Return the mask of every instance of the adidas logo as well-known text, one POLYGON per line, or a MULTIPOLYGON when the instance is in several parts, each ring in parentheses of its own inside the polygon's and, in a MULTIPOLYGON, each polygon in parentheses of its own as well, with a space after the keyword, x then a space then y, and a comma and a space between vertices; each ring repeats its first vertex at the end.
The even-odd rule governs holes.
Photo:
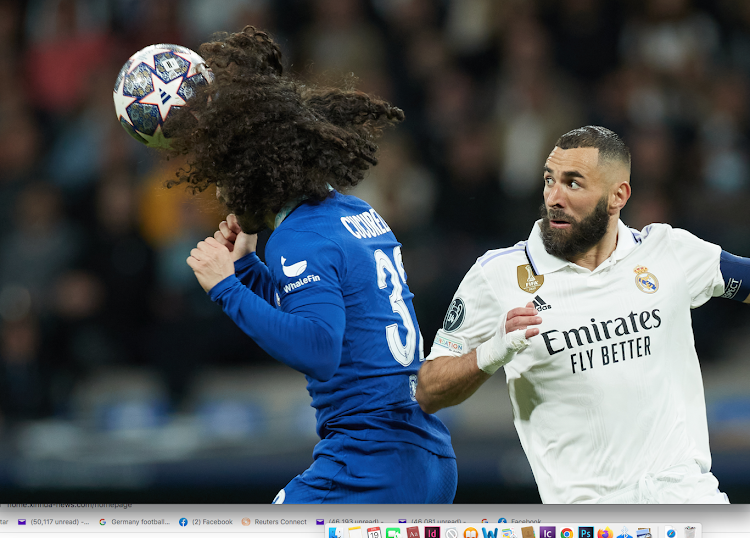
POLYGON ((547 310, 552 308, 550 304, 549 306, 541 297, 537 295, 534 299, 533 303, 537 311, 540 312, 544 310, 547 310))

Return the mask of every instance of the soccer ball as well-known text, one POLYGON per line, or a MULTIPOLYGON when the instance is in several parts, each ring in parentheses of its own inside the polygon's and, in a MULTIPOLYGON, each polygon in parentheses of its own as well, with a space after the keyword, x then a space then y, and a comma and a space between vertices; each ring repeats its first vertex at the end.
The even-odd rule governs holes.
POLYGON ((120 71, 116 80, 113 96, 118 120, 125 130, 134 138, 150 147, 161 148, 169 148, 169 141, 162 131, 163 124, 173 108, 183 106, 195 93, 197 87, 212 82, 213 75, 199 55, 186 47, 170 44, 159 44, 149 46, 135 53, 125 64, 120 71))

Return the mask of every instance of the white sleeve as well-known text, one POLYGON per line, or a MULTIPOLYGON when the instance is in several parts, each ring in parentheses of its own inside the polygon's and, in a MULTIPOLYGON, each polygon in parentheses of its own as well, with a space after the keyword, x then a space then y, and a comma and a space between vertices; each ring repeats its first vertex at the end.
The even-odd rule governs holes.
POLYGON ((477 262, 465 276, 454 296, 444 320, 442 328, 436 334, 430 353, 426 359, 431 360, 443 356, 458 356, 463 355, 474 349, 494 335, 502 313, 496 297, 485 276, 481 265, 477 262))
POLYGON ((691 300, 691 309, 702 305, 712 297, 720 296, 724 291, 724 283, 720 269, 721 247, 701 239, 683 229, 672 229, 670 234, 673 246, 679 262, 685 273, 691 300))

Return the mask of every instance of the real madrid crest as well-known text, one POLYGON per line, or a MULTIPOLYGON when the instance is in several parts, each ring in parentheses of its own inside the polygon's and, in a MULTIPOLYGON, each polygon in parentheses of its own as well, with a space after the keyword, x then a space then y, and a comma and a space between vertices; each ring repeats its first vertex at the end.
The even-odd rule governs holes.
POLYGON ((530 264, 517 266, 517 278, 520 289, 528 293, 532 294, 537 290, 542 287, 544 280, 544 276, 535 274, 530 264))
POLYGON ((653 294, 658 290, 659 286, 658 280, 652 273, 648 272, 648 268, 644 266, 638 266, 633 270, 636 274, 635 282, 638 289, 648 294, 653 294))

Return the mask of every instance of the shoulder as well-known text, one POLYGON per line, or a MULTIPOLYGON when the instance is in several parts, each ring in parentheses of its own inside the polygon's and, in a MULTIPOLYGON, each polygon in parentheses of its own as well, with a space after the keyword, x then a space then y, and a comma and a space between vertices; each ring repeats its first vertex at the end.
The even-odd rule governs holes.
POLYGON ((461 287, 479 290, 488 287, 492 288, 492 283, 504 282, 505 276, 515 275, 519 266, 528 265, 528 259, 525 252, 526 241, 518 243, 512 247, 491 250, 480 256, 464 276, 461 287))
POLYGON ((277 248, 281 245, 286 245, 291 243, 302 247, 306 241, 336 243, 336 234, 332 233, 336 226, 341 227, 338 216, 341 212, 338 193, 334 192, 329 197, 321 201, 306 200, 291 212, 272 233, 268 243, 269 247, 277 248))
POLYGON ((346 195, 333 191, 331 196, 320 202, 304 202, 286 218, 279 228, 293 228, 297 230, 313 230, 337 242, 345 241, 351 238, 358 239, 367 239, 380 236, 392 231, 381 216, 368 204, 357 197, 346 195))
POLYGON ((646 226, 635 239, 641 245, 647 246, 647 251, 658 259, 669 257, 676 261, 683 270, 689 272, 705 263, 718 263, 721 252, 720 246, 700 238, 686 230, 660 223, 646 226))
POLYGON ((483 270, 488 270, 504 266, 508 264, 516 264, 520 260, 528 263, 526 252, 527 241, 521 241, 511 247, 489 250, 482 256, 477 259, 475 266, 483 270))
POLYGON ((308 217, 329 218, 334 218, 338 215, 344 215, 352 213, 368 211, 373 208, 366 202, 355 196, 343 194, 336 191, 331 191, 330 195, 322 201, 304 201, 290 216, 296 214, 303 214, 308 217))
POLYGON ((266 251, 275 251, 282 249, 304 250, 305 251, 330 248, 339 248, 338 243, 325 229, 317 228, 313 226, 295 226, 292 225, 280 227, 273 231, 267 243, 266 251))
POLYGON ((649 242, 669 237, 674 229, 669 224, 661 223, 653 223, 646 226, 640 231, 634 228, 628 227, 628 230, 632 233, 636 243, 642 243, 648 239, 649 242))
POLYGON ((710 245, 718 248, 718 246, 713 244, 698 237, 689 231, 681 228, 676 228, 664 223, 654 223, 645 227, 640 231, 632 230, 637 243, 654 242, 662 242, 666 241, 676 245, 683 245, 687 246, 696 245, 710 245))
POLYGON ((266 245, 266 262, 269 267, 274 267, 279 264, 283 266, 286 260, 293 262, 304 259, 316 260, 320 263, 326 263, 325 260, 338 266, 343 264, 345 259, 342 248, 336 240, 323 229, 306 226, 302 227, 290 225, 284 227, 285 222, 272 233, 266 245))
POLYGON ((365 202, 353 196, 344 195, 332 190, 331 196, 320 202, 306 201, 289 214, 272 233, 266 248, 267 256, 278 260, 280 255, 291 259, 288 253, 293 253, 297 256, 312 256, 331 259, 337 263, 346 265, 345 260, 350 257, 362 255, 363 250, 360 243, 371 243, 368 240, 386 237, 389 243, 396 243, 391 230, 382 218, 365 202))

